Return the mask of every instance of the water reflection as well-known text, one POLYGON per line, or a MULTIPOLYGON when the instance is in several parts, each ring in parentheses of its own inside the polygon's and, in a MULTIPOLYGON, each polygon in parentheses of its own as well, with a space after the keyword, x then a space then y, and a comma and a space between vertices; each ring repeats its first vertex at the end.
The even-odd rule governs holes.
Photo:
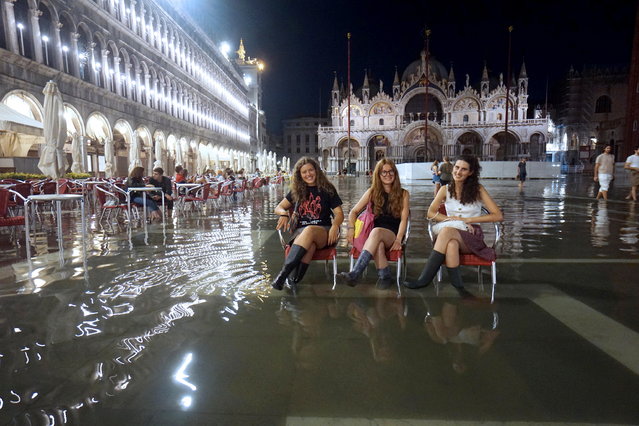
POLYGON ((595 247, 603 247, 608 246, 609 242, 608 241, 610 234, 610 224, 608 214, 608 210, 606 201, 600 201, 595 209, 593 213, 591 230, 592 234, 592 245, 595 247))

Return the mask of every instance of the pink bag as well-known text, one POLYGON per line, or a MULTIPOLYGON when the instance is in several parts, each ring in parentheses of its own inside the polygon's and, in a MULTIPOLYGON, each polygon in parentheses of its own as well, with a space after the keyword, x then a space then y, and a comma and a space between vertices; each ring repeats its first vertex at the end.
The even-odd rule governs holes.
POLYGON ((374 221, 375 217, 372 208, 372 204, 373 203, 369 202, 364 212, 363 212, 358 216, 355 227, 355 233, 353 241, 353 247, 357 249, 360 253, 362 251, 365 243, 370 233, 374 227, 374 221), (361 224, 357 222, 361 222, 361 224))

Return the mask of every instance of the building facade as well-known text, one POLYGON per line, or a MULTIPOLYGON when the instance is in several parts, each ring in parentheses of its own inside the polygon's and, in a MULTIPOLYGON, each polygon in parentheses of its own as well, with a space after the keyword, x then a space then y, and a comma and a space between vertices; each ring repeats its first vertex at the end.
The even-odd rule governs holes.
POLYGON ((371 84, 366 74, 362 87, 354 92, 350 87, 350 143, 348 136, 348 95, 338 85, 336 75, 332 91, 331 127, 319 127, 318 133, 322 166, 333 173, 347 168, 350 172, 371 170, 380 158, 387 157, 398 163, 429 161, 447 156, 453 157, 463 153, 475 154, 485 161, 518 159, 522 157, 537 161, 545 161, 546 145, 552 137, 552 124, 549 118, 542 118, 540 109, 535 111, 535 118, 528 119, 528 78, 524 64, 517 79, 512 81, 508 90, 501 74, 499 80, 489 77, 486 65, 478 85, 471 86, 468 74, 462 90, 457 90, 453 69, 448 70, 439 62, 422 52, 421 59, 410 64, 400 78, 396 70, 390 94, 384 91, 382 82, 371 84), (508 107, 508 132, 505 128, 507 103, 508 107))
POLYGON ((611 144, 617 161, 624 161, 626 157, 624 146, 624 135, 626 124, 626 116, 628 77, 627 69, 620 67, 586 67, 580 72, 570 68, 561 95, 561 102, 557 110, 557 136, 553 149, 558 152, 565 152, 565 157, 562 161, 568 164, 583 163, 587 164, 592 162, 596 156, 602 152, 605 145, 611 144))
POLYGON ((302 157, 307 156, 316 159, 320 156, 318 128, 325 128, 330 125, 331 121, 327 118, 311 117, 300 117, 298 118, 288 119, 282 120, 282 154, 290 159, 291 165, 293 165, 302 157))
MULTIPOLYGON (((240 66, 225 56, 211 39, 187 15, 167 0, 149 0, 0 0, 1 27, 0 32, 0 102, 42 123, 43 88, 48 80, 55 80, 62 94, 69 138, 65 151, 70 152, 73 137, 81 141, 82 157, 73 164, 72 171, 86 171, 110 175, 126 175, 130 166, 131 150, 136 149, 146 170, 159 165, 169 170, 179 163, 194 173, 210 168, 254 168, 263 152, 258 96, 251 95, 261 90, 247 83, 240 66)), ((39 142, 16 135, 16 142, 2 147, 1 169, 15 169, 15 159, 39 157, 39 142)))

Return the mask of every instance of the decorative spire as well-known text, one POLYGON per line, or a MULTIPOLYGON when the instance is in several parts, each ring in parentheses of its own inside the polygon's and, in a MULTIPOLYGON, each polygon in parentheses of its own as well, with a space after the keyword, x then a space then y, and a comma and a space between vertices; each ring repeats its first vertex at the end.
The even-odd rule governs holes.
POLYGON ((339 91, 339 87, 337 78, 336 71, 334 71, 334 81, 332 90, 335 91, 339 91))
POLYGON ((365 88, 369 88, 369 82, 366 68, 365 70, 365 74, 363 86, 365 88))
POLYGON ((239 48, 236 52, 238 55, 239 61, 245 62, 246 52, 243 43, 243 39, 241 39, 240 42, 239 48))
POLYGON ((489 81, 488 73, 487 68, 486 61, 484 61, 484 66, 482 74, 482 81, 489 81))
POLYGON ((522 58, 522 65, 519 77, 520 79, 525 78, 527 78, 526 68, 525 66, 525 62, 522 58))
POLYGON ((399 85, 400 83, 398 75, 397 66, 395 66, 395 70, 394 77, 393 85, 399 85))
POLYGON ((450 71, 448 76, 448 80, 450 81, 454 81, 455 79, 455 77, 453 69, 453 64, 451 61, 450 67, 450 71))

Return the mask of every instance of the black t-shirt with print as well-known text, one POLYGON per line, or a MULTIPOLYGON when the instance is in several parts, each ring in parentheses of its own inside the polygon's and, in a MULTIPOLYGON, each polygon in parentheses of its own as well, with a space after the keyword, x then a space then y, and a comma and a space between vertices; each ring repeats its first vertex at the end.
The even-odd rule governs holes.
MULTIPOLYGON (((299 216, 299 228, 310 225, 327 226, 331 226, 333 213, 332 209, 342 205, 342 201, 337 193, 333 194, 320 190, 316 186, 308 187, 309 191, 308 199, 300 202, 297 209, 299 216)), ((291 192, 286 194, 286 199, 293 205, 295 204, 291 192)))

